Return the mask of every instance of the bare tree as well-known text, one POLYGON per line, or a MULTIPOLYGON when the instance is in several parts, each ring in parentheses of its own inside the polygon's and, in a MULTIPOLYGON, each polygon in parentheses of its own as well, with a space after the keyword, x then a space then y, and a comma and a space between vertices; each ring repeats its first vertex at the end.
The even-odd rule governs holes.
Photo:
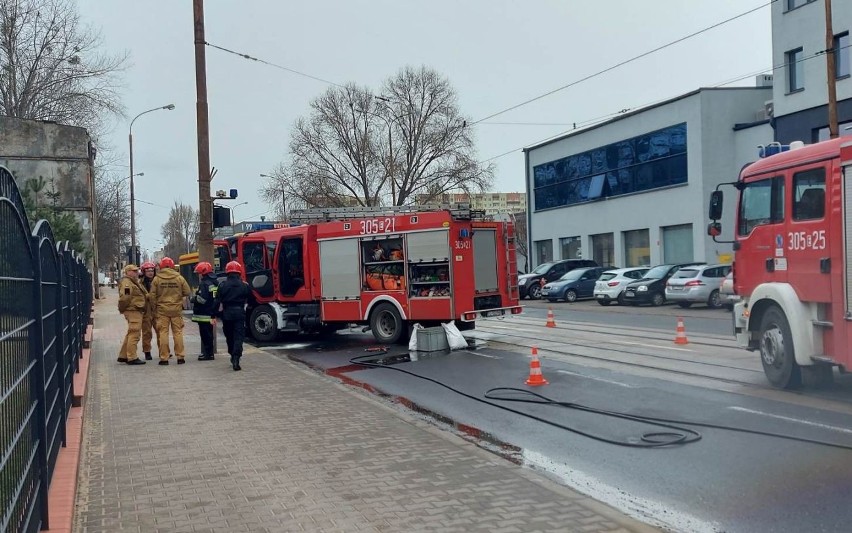
POLYGON ((97 52, 102 40, 99 33, 81 24, 74 0, 0 0, 0 114, 21 118, 52 121, 84 127, 92 133, 101 132, 106 115, 122 113, 118 90, 118 74, 125 67, 127 54, 112 56, 97 52))
POLYGON ((176 201, 169 214, 167 221, 162 227, 162 233, 165 243, 164 251, 166 255, 176 260, 180 255, 194 251, 196 247, 196 238, 199 228, 199 215, 198 210, 190 206, 176 201))
POLYGON ((297 119, 290 142, 288 161, 280 164, 272 173, 273 179, 260 190, 263 198, 280 211, 301 207, 336 207, 356 205, 406 205, 418 200, 431 200, 451 191, 478 192, 491 185, 493 166, 480 164, 475 158, 473 135, 459 111, 455 92, 446 78, 426 67, 416 69, 407 67, 385 82, 383 95, 375 96, 369 89, 353 85, 332 88, 312 102, 310 117, 297 119))

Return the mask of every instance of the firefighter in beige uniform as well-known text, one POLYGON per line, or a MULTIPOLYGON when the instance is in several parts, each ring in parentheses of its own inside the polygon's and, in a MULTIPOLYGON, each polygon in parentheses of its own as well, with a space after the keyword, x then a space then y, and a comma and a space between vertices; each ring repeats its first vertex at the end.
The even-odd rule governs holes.
POLYGON ((140 365, 146 363, 138 358, 137 349, 140 340, 144 313, 148 304, 147 299, 147 293, 138 280, 139 269, 136 265, 130 264, 123 269, 124 275, 119 284, 118 292, 119 294, 118 309, 124 316, 127 322, 127 329, 117 361, 131 365, 140 365))
POLYGON ((151 285, 150 299, 155 309, 156 317, 156 325, 158 333, 160 365, 168 365, 169 353, 169 330, 171 330, 174 340, 174 353, 178 364, 185 364, 185 352, 183 336, 184 323, 182 313, 184 299, 190 295, 190 288, 187 282, 174 268, 174 261, 168 257, 164 257, 160 263, 160 269, 151 285))

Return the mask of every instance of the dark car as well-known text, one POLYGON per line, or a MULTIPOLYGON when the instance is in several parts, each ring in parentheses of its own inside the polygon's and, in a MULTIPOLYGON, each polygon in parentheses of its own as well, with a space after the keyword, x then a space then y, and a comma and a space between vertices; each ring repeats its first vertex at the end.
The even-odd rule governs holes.
POLYGON ((691 262, 687 263, 658 265, 652 268, 640 279, 628 284, 624 292, 624 302, 630 305, 638 305, 644 303, 650 304, 654 306, 660 306, 666 302, 665 290, 666 284, 670 277, 681 268, 688 266, 701 265, 706 264, 703 262, 691 262))
POLYGON ((596 267, 599 265, 593 260, 572 259, 544 263, 538 266, 528 274, 519 276, 519 292, 521 300, 526 297, 533 299, 538 299, 541 297, 542 279, 545 283, 557 280, 570 271, 578 268, 589 267, 596 267))
POLYGON ((552 302, 562 299, 568 302, 573 302, 580 298, 589 298, 593 297, 596 281, 606 269, 602 267, 589 267, 587 268, 578 268, 570 271, 557 280, 547 283, 542 289, 541 296, 552 302))

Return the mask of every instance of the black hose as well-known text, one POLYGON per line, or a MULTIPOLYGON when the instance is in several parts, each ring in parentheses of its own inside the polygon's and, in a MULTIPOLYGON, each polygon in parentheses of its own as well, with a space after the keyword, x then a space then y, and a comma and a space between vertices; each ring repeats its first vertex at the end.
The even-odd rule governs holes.
POLYGON ((350 358, 350 363, 370 368, 384 368, 400 372, 435 384, 472 400, 516 414, 598 441, 625 447, 644 448, 655 448, 680 444, 689 444, 701 440, 701 434, 694 430, 682 426, 695 426, 776 438, 852 451, 852 446, 813 439, 732 426, 646 416, 595 408, 572 402, 558 401, 529 390, 510 387, 495 387, 485 392, 484 399, 466 393, 435 379, 420 375, 410 371, 378 362, 368 362, 363 359, 383 360, 400 358, 409 354, 405 352, 388 356, 386 348, 381 348, 385 355, 379 356, 374 354, 350 358), (645 432, 639 437, 640 442, 621 441, 595 435, 527 413, 522 412, 487 400, 552 405, 646 424, 674 431, 645 432), (532 396, 534 399, 500 396, 500 392, 532 396))

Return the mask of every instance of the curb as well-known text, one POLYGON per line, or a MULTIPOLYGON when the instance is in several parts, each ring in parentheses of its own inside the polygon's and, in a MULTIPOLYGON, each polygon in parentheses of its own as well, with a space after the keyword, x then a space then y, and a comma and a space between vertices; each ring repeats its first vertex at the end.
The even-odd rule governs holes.
POLYGON ((93 308, 84 338, 82 357, 79 361, 79 372, 73 376, 73 392, 72 405, 66 423, 66 444, 59 450, 48 493, 49 531, 63 533, 72 533, 81 454, 86 387, 90 365, 94 310, 93 308))

